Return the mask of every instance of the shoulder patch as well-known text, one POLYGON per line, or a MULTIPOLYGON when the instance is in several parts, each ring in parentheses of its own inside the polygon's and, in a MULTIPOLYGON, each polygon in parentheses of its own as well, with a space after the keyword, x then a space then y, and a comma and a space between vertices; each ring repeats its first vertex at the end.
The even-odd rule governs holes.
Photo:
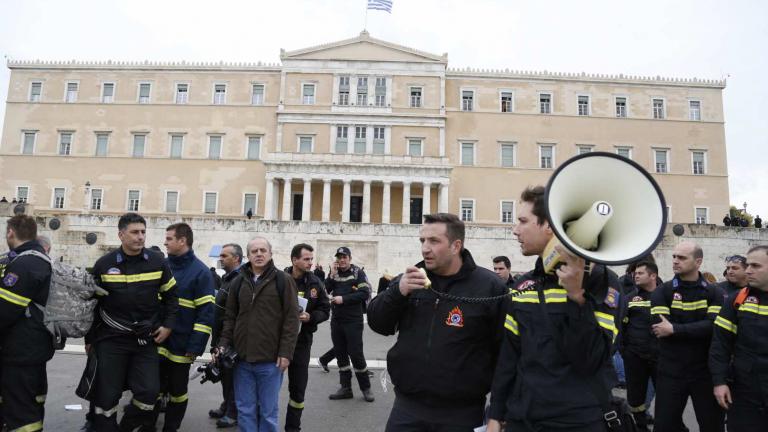
POLYGON ((634 297, 633 297, 631 301, 636 302, 642 301, 643 300, 641 296, 636 296, 634 297))
POLYGON ((19 280, 19 276, 13 272, 9 272, 4 276, 3 280, 3 284, 7 287, 11 287, 15 285, 18 281, 19 280))
POLYGON ((749 303, 758 304, 759 302, 758 298, 754 296, 748 296, 745 301, 745 303, 749 303))
POLYGON ((117 275, 121 274, 121 273, 120 269, 113 267, 107 270, 106 274, 111 275, 117 275))
POLYGON ((615 289, 609 286, 604 302, 607 306, 611 308, 615 308, 618 306, 619 296, 619 292, 615 289))
POLYGON ((526 280, 522 282, 515 288, 518 291, 525 291, 531 289, 535 285, 535 281, 533 280, 526 280))
POLYGON ((673 295, 673 300, 682 300, 682 295, 679 293, 675 292, 673 295))

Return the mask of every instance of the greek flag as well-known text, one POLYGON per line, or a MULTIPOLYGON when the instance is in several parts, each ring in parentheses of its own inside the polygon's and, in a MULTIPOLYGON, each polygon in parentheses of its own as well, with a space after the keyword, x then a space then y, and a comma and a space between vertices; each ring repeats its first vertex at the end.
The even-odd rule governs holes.
POLYGON ((368 0, 368 4, 367 9, 380 10, 387 11, 385 12, 391 13, 392 9, 392 0, 368 0))

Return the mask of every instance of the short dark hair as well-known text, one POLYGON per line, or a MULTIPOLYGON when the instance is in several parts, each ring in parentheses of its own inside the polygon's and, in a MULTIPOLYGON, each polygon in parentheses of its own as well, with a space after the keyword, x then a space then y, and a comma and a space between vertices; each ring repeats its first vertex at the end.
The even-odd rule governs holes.
POLYGON ((177 239, 182 238, 186 239, 187 246, 192 247, 193 243, 193 232, 191 227, 186 223, 181 222, 169 225, 166 229, 166 231, 174 231, 174 235, 177 239))
POLYGON ((235 255, 240 258, 241 262, 243 258, 243 251, 240 245, 235 243, 227 243, 222 246, 222 249, 227 247, 231 247, 233 250, 235 255))
POLYGON ((146 228, 146 220, 142 216, 137 213, 130 212, 121 216, 118 222, 118 229, 121 231, 127 228, 129 224, 138 223, 142 223, 146 228))
POLYGON ((537 218, 538 225, 540 225, 547 221, 546 213, 545 194, 545 188, 542 186, 537 186, 533 187, 529 186, 521 194, 521 201, 533 204, 532 205, 532 212, 537 218))
POLYGON ((636 268, 641 267, 646 267, 649 273, 656 274, 658 275, 658 267, 655 263, 648 261, 642 261, 636 264, 636 268))
POLYGON ((748 254, 761 250, 767 254, 768 256, 768 245, 758 245, 749 249, 748 254))
POLYGON ((37 225, 35 221, 31 216, 25 215, 16 215, 7 220, 6 230, 13 230, 17 239, 24 242, 37 239, 37 225))
POLYGON ((313 252, 314 250, 312 246, 308 244, 304 243, 300 243, 300 244, 295 245, 292 249, 290 256, 292 259, 295 258, 300 258, 302 253, 302 250, 308 250, 309 252, 313 252))
POLYGON ((703 253, 703 249, 697 244, 694 244, 693 253, 694 260, 695 259, 703 259, 704 255, 703 253))
POLYGON ((503 262, 506 268, 509 269, 511 268, 511 263, 508 257, 506 256, 498 256, 492 259, 494 264, 496 263, 503 262))
POLYGON ((463 248, 465 237, 465 227, 464 222, 459 219, 457 215, 449 213, 436 213, 424 215, 424 224, 444 223, 446 226, 446 234, 450 242, 457 240, 461 240, 463 248))

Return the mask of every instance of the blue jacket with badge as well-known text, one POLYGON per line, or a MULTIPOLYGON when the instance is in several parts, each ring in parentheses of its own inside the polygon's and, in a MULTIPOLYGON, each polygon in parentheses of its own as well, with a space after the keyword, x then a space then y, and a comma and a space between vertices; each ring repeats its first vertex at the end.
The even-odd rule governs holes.
POLYGON ((191 250, 183 255, 168 257, 168 262, 176 282, 176 290, 178 297, 179 308, 172 334, 159 348, 159 353, 172 361, 179 363, 191 363, 193 359, 185 356, 186 352, 197 355, 203 354, 214 323, 214 282, 210 271, 203 262, 196 258, 195 253, 191 250))

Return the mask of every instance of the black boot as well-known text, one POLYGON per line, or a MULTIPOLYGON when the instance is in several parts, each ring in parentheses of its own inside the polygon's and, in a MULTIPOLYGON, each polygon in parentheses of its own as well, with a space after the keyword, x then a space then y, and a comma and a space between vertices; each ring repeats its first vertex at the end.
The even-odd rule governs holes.
POLYGON ((353 393, 351 387, 341 387, 336 392, 330 395, 329 394, 329 399, 332 400, 353 399, 353 393))
POLYGON ((368 388, 362 390, 364 400, 368 402, 373 402, 375 399, 372 392, 370 388, 368 388))

